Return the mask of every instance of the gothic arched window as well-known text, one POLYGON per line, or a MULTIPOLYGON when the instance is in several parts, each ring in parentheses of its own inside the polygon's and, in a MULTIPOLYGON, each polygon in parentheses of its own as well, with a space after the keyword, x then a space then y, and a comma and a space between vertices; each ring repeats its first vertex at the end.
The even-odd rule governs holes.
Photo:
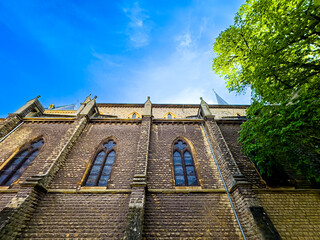
POLYGON ((133 119, 136 119, 137 116, 136 113, 133 113, 132 116, 133 119))
POLYGON ((102 148, 95 157, 85 181, 84 186, 107 186, 109 178, 110 178, 112 168, 115 158, 116 154, 115 150, 116 144, 113 140, 110 140, 106 143, 104 143, 102 148))
POLYGON ((191 152, 191 150, 188 144, 181 140, 177 140, 174 144, 173 149, 173 160, 174 170, 175 182, 176 186, 199 186, 199 183, 196 172, 195 165, 191 152))
POLYGON ((39 153, 40 149, 44 143, 43 139, 38 139, 34 141, 24 145, 21 149, 4 167, 0 172, 0 186, 9 186, 18 179, 39 153))
POLYGON ((167 116, 168 119, 172 119, 172 115, 169 113, 167 116))

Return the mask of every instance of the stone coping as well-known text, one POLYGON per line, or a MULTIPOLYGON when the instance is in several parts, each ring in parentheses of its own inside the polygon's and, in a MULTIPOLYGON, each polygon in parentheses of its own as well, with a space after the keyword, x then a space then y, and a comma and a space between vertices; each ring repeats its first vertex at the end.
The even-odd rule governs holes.
MULTIPOLYGON (((155 108, 164 108, 168 107, 175 108, 200 108, 200 104, 152 104, 152 107, 155 108)), ((136 103, 129 104, 119 103, 97 103, 97 107, 138 107, 143 108, 144 106, 144 104, 136 103)), ((210 104, 209 107, 212 108, 241 108, 245 109, 249 107, 251 105, 226 105, 210 104)))
POLYGON ((77 119, 76 118, 72 118, 56 117, 37 117, 33 118, 23 118, 23 121, 26 122, 42 122, 46 121, 59 122, 59 121, 64 122, 73 122, 77 119))
POLYGON ((65 193, 70 194, 87 193, 129 193, 127 194, 131 193, 131 189, 107 189, 104 187, 100 187, 94 188, 96 187, 92 187, 88 188, 81 188, 80 190, 74 189, 48 189, 48 193, 65 193))
POLYGON ((303 189, 285 188, 263 188, 261 189, 253 189, 253 192, 257 194, 261 194, 278 193, 285 193, 283 194, 292 193, 298 194, 311 193, 320 194, 320 189, 303 189))
MULTIPOLYGON (((131 189, 107 189, 104 187, 89 187, 87 188, 81 188, 80 190, 74 189, 48 189, 48 193, 64 193, 68 194, 89 193, 131 193, 131 189)), ((178 193, 226 193, 226 189, 208 189, 187 188, 183 189, 148 189, 147 192, 152 193, 163 193, 167 194, 178 193)))
POLYGON ((226 193, 226 190, 224 189, 198 189, 186 188, 184 189, 148 189, 148 192, 151 193, 164 193, 168 194, 175 193, 226 193))

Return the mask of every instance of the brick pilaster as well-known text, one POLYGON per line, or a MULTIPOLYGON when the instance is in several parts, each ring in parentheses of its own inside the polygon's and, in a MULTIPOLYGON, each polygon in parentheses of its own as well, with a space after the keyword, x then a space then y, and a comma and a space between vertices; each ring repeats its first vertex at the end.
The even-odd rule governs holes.
POLYGON ((0 122, 0 139, 4 137, 5 136, 22 122, 21 118, 17 115, 10 115, 9 117, 4 120, 0 122))
POLYGON ((151 103, 148 97, 148 100, 145 104, 144 115, 142 119, 140 138, 138 146, 138 152, 137 159, 135 164, 135 168, 133 181, 131 185, 132 189, 129 205, 129 211, 127 217, 127 223, 125 235, 124 239, 129 239, 135 240, 142 239, 143 231, 144 215, 146 196, 147 166, 148 162, 150 137, 151 125, 152 121, 151 110, 151 103))
POLYGON ((219 127, 214 119, 214 115, 212 115, 206 102, 201 98, 201 113, 205 121, 204 126, 214 153, 228 190, 233 200, 233 203, 236 209, 239 220, 247 239, 271 239, 281 239, 277 231, 263 209, 254 193, 252 189, 252 184, 248 182, 238 167, 228 146, 223 136, 219 127))

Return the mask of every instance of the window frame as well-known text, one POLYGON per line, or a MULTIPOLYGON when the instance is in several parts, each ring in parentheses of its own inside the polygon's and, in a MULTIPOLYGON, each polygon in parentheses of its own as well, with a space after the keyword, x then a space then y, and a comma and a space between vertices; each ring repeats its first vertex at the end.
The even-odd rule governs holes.
POLYGON ((85 176, 82 182, 81 187, 88 188, 92 187, 95 188, 104 188, 108 187, 109 182, 111 178, 111 176, 113 172, 114 165, 117 159, 117 149, 118 145, 116 141, 112 138, 110 138, 100 143, 97 148, 96 152, 90 163, 89 167, 87 167, 85 174, 85 176), (115 156, 107 183, 105 186, 99 186, 98 184, 102 175, 102 173, 104 166, 109 166, 105 164, 109 155, 113 150, 115 152, 115 156), (86 185, 88 179, 91 171, 98 156, 101 152, 105 153, 97 178, 95 182, 95 185, 91 186, 86 185), (115 145, 115 146, 108 150, 104 145, 110 142, 112 140, 115 145))
POLYGON ((129 119, 141 119, 142 118, 140 114, 138 112, 134 111, 135 112, 131 112, 128 116, 129 119), (136 118, 133 118, 133 115, 136 114, 136 118))
POLYGON ((192 187, 196 188, 201 187, 201 183, 199 178, 195 159, 193 155, 194 155, 192 149, 188 143, 184 140, 179 138, 180 139, 177 139, 173 142, 172 153, 171 152, 173 171, 173 175, 174 179, 175 187, 188 187, 192 188, 192 187), (174 164, 174 153, 177 152, 180 154, 181 160, 181 165, 183 169, 183 173, 185 185, 177 185, 176 182, 175 166, 180 166, 174 164), (189 166, 191 166, 193 167, 195 172, 196 182, 197 185, 189 185, 188 180, 187 169, 185 169, 189 166), (186 165, 185 163, 185 159, 184 154, 187 152, 191 155, 193 165, 186 165), (180 148, 175 146, 179 141, 183 141, 181 142, 186 145, 186 148, 180 150, 180 148))
POLYGON ((21 156, 24 152, 28 151, 28 152, 22 159, 8 175, 8 176, 3 179, 0 183, 0 187, 9 187, 15 184, 21 177, 28 167, 30 167, 39 154, 45 142, 43 137, 39 137, 25 144, 14 154, 3 164, 0 170, 0 177, 2 174, 2 172, 7 170, 12 164, 15 160, 17 156, 21 156), (5 185, 17 172, 29 158, 29 157, 37 151, 38 151, 37 155, 34 157, 30 163, 23 172, 21 172, 20 176, 14 181, 9 185, 5 185), (43 143, 42 145, 35 148, 32 145, 35 143, 39 142, 42 141, 43 143))

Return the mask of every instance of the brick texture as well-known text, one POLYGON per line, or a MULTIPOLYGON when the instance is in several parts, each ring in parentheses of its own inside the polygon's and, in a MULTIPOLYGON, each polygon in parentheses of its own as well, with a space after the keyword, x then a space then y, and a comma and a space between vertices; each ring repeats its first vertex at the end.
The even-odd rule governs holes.
POLYGON ((265 184, 261 178, 254 165, 250 160, 248 157, 247 157, 242 153, 240 144, 239 144, 237 139, 239 138, 240 124, 219 124, 219 127, 228 146, 241 172, 245 177, 247 181, 251 182, 255 187, 265 187, 265 184))
POLYGON ((17 116, 11 116, 1 121, 0 122, 0 139, 10 132, 12 130, 20 123, 22 122, 20 118, 17 116))
MULTIPOLYGON (((81 113, 72 119, 51 119, 27 118, 22 125, 0 144, 0 165, 5 162, 18 151, 20 147, 38 137, 43 137, 45 143, 38 155, 16 183, 9 190, 1 189, 0 198, 0 239, 15 239, 21 237, 25 239, 136 239, 243 239, 225 191, 221 191, 223 185, 201 123, 203 123, 230 193, 241 223, 248 239, 274 239, 268 225, 273 225, 283 239, 320 239, 320 231, 319 192, 294 190, 281 192, 264 189, 265 185, 251 162, 243 155, 237 142, 240 125, 226 121, 215 121, 209 112, 205 120, 162 120, 164 113, 171 112, 181 119, 198 113, 199 105, 177 105, 153 106, 153 118, 147 114, 141 119, 132 120, 116 119, 107 119, 103 116, 89 118, 95 109, 94 102, 89 102, 81 113), (91 164, 100 143, 112 138, 117 144, 115 161, 107 188, 112 190, 89 188, 83 188, 79 191, 84 174, 91 164), (201 187, 191 188, 180 188, 175 186, 172 159, 172 145, 177 138, 184 139, 190 145, 201 187)), ((106 104, 99 108, 103 113, 125 118, 133 111, 143 114, 143 104, 116 107, 106 104)), ((237 114, 238 109, 231 106, 229 110, 211 105, 212 114, 219 115, 237 114)), ((8 118, 0 122, 0 128, 12 120, 8 118)), ((27 105, 27 109, 22 108, 24 116, 30 110, 27 105)), ((10 129, 19 122, 12 122, 10 129)), ((239 108, 243 112, 245 107, 239 108)))
POLYGON ((173 182, 174 176, 172 164, 172 146, 175 139, 181 137, 190 141, 194 147, 195 153, 194 157, 195 159, 198 176, 204 188, 223 188, 223 186, 208 146, 205 140, 204 134, 199 123, 194 124, 180 123, 167 123, 163 124, 153 124, 151 135, 151 145, 149 157, 148 174, 148 187, 162 189, 164 188, 171 189, 175 187, 173 182))
POLYGON ((129 194, 47 194, 39 205, 27 227, 22 234, 22 239, 81 239, 85 238, 94 239, 122 239, 124 234, 126 213, 128 209, 129 194))
POLYGON ((1 193, 0 196, 0 212, 5 206, 6 208, 6 206, 16 194, 17 193, 1 193))
POLYGON ((137 157, 137 146, 140 134, 140 124, 134 123, 130 124, 108 123, 92 123, 87 126, 79 140, 72 149, 64 166, 58 173, 56 177, 53 181, 50 187, 55 189, 62 188, 69 189, 71 188, 76 189, 85 173, 86 168, 89 167, 97 150, 98 145, 104 140, 111 137, 117 142, 116 156, 108 186, 111 189, 131 189, 130 184, 133 178, 134 164, 137 157))
POLYGON ((145 193, 147 173, 147 169, 149 154, 150 137, 151 121, 151 117, 143 116, 142 120, 140 136, 138 146, 138 154, 137 158, 135 162, 135 166, 134 177, 131 185, 132 189, 129 206, 129 212, 127 216, 127 223, 126 228, 125 239, 138 240, 142 238, 145 204, 145 193))
MULTIPOLYGON (((11 156, 20 148, 25 144, 31 141, 31 140, 42 136, 45 142, 40 151, 38 155, 33 161, 31 165, 26 169, 19 180, 19 182, 22 182, 33 175, 46 173, 45 172, 49 163, 51 163, 48 157, 52 154, 52 150, 59 144, 63 136, 70 127, 72 125, 69 123, 53 123, 55 122, 47 123, 37 122, 33 123, 29 122, 25 122, 21 127, 14 132, 2 142, 0 144, 0 163, 3 163, 11 156)), ((20 184, 15 184, 12 188, 16 189, 20 188, 20 184)))
POLYGON ((236 223, 229 203, 226 194, 202 194, 195 193, 191 194, 148 194, 147 198, 145 214, 145 239, 229 239, 242 239, 241 233, 236 223))
POLYGON ((263 193, 257 194, 259 200, 283 239, 287 239, 291 240, 295 239, 316 240, 320 239, 320 193, 281 193, 271 192, 269 193, 263 193))

